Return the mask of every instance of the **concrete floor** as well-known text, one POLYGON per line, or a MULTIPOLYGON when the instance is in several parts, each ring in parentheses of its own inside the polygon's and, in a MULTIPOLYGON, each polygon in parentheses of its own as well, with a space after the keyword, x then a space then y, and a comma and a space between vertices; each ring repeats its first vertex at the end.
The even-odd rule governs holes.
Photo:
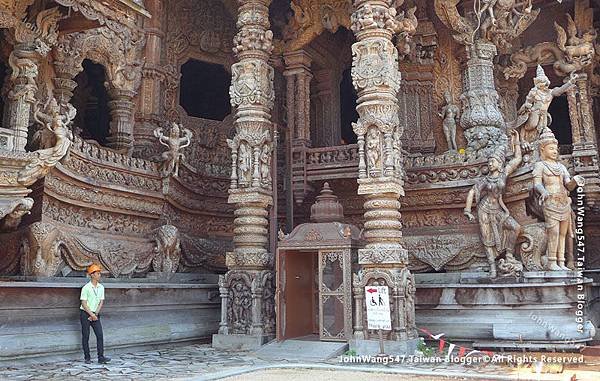
POLYGON ((68 359, 41 360, 36 363, 34 359, 22 364, 5 364, 0 367, 0 380, 21 381, 53 380, 62 381, 77 380, 87 381, 130 380, 134 381, 175 380, 205 381, 210 380, 307 380, 311 381, 328 380, 337 381, 366 380, 413 380, 417 381, 440 380, 518 380, 595 381, 600 380, 600 357, 585 357, 585 364, 544 368, 543 373, 537 373, 534 364, 505 364, 491 363, 464 365, 453 363, 391 363, 387 365, 380 364, 346 363, 337 358, 321 362, 312 362, 292 360, 265 360, 258 358, 254 352, 231 352, 215 350, 206 344, 166 346, 151 350, 114 353, 107 347, 107 355, 114 359, 108 365, 84 364, 82 357, 76 360, 68 359))

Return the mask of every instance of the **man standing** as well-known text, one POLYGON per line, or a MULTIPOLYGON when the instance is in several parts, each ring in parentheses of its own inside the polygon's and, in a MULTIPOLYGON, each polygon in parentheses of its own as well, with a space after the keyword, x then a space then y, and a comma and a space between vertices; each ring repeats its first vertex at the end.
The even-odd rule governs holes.
POLYGON ((93 329, 97 340, 97 345, 98 363, 105 364, 109 362, 110 358, 104 356, 103 333, 99 314, 104 302, 104 287, 99 282, 101 275, 101 268, 96 264, 92 264, 87 269, 87 273, 91 279, 82 289, 80 298, 81 302, 80 311, 80 320, 82 327, 82 343, 85 361, 87 364, 91 363, 89 344, 90 325, 93 329))

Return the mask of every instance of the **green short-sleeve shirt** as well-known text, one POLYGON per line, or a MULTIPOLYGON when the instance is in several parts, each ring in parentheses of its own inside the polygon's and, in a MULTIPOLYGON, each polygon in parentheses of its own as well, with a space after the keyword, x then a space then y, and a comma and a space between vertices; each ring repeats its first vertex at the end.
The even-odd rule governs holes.
MULTIPOLYGON (((81 291, 80 300, 86 300, 88 307, 92 312, 96 312, 99 305, 101 301, 105 299, 104 294, 104 286, 98 283, 96 288, 94 287, 91 281, 84 285, 81 291)), ((84 310, 83 305, 81 305, 79 309, 84 310)))

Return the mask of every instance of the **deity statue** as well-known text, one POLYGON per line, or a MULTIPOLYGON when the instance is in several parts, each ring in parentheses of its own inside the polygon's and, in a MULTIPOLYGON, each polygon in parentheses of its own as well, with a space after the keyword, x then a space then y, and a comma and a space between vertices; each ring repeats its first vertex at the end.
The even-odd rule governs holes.
POLYGON ((238 282, 232 285, 230 292, 231 308, 231 321, 233 324, 234 331, 238 333, 245 333, 246 329, 250 323, 250 309, 252 302, 250 289, 241 282, 238 282))
MULTIPOLYGON (((521 18, 525 18, 532 13, 532 1, 530 0, 519 2, 515 0, 482 0, 481 8, 477 14, 484 20, 481 24, 482 35, 486 37, 489 41, 494 41, 495 37, 494 34, 499 35, 506 35, 510 36, 514 28, 517 25, 521 18), (519 21, 514 21, 516 16, 519 21), (486 11, 488 15, 484 15, 486 11)), ((511 40, 509 36, 499 41, 499 47, 503 47, 503 44, 511 40)))
POLYGON ((377 172, 380 166, 380 159, 379 155, 380 147, 380 142, 377 130, 370 129, 367 134, 366 145, 366 152, 368 164, 369 173, 372 175, 377 172))
POLYGON ((514 129, 510 133, 515 157, 505 165, 505 156, 504 147, 500 147, 488 158, 488 174, 477 182, 468 193, 464 214, 472 222, 475 218, 471 211, 474 200, 477 206, 477 214, 479 222, 481 240, 485 248, 487 257, 490 267, 490 277, 496 277, 497 273, 495 259, 505 250, 506 262, 519 262, 513 257, 517 238, 522 228, 515 219, 511 217, 508 209, 502 200, 510 174, 514 172, 521 163, 522 158, 519 135, 514 129))
POLYGON ((534 79, 534 86, 529 92, 524 103, 518 111, 517 119, 513 128, 521 128, 521 140, 526 143, 530 143, 536 140, 545 129, 551 122, 551 117, 548 110, 553 98, 561 95, 570 89, 576 86, 574 82, 577 78, 576 74, 572 73, 568 81, 560 87, 550 88, 550 81, 546 75, 542 67, 538 64, 536 75, 534 79))
POLYGON ((180 132, 182 128, 182 124, 173 123, 168 137, 164 135, 162 127, 154 130, 154 136, 158 138, 160 143, 169 149, 161 154, 162 158, 164 162, 163 167, 163 176, 168 176, 172 174, 176 177, 178 177, 179 167, 180 161, 186 158, 182 151, 183 149, 191 144, 192 133, 189 129, 183 128, 183 137, 180 136, 180 132))
POLYGON ((448 148, 448 151, 457 151, 456 136, 456 128, 457 124, 456 121, 460 116, 460 109, 457 104, 454 103, 451 95, 449 91, 445 91, 444 97, 446 104, 438 114, 443 120, 443 130, 446 140, 448 148))
POLYGON ((573 227, 571 203, 569 192, 579 186, 584 186, 585 180, 582 176, 576 175, 571 178, 565 166, 558 161, 559 154, 558 143, 552 131, 546 127, 540 137, 539 144, 540 161, 535 163, 533 172, 534 180, 534 188, 537 194, 539 205, 543 207, 543 215, 545 222, 546 235, 548 240, 546 269, 551 271, 566 270, 570 269, 565 264, 565 251, 567 235, 571 240, 573 236, 573 227))
POLYGON ((533 23, 539 14, 539 9, 533 11, 532 0, 519 1, 515 0, 481 0, 473 1, 468 13, 464 16, 459 12, 458 3, 462 0, 434 0, 435 11, 441 21, 453 31, 453 37, 461 44, 471 45, 479 41, 486 41, 492 43, 500 50, 508 50, 511 46, 512 41, 533 23))
POLYGON ((250 147, 245 143, 241 143, 239 146, 238 158, 238 162, 237 166, 239 173, 239 182, 240 186, 246 186, 250 185, 252 173, 251 174, 252 166, 252 152, 250 147))
POLYGON ((33 115, 36 122, 40 124, 53 133, 54 137, 54 145, 48 148, 41 149, 33 152, 35 156, 25 168, 18 174, 18 182, 23 185, 27 186, 32 184, 38 179, 46 175, 61 159, 67 155, 73 140, 73 135, 68 126, 74 118, 76 114, 76 109, 70 104, 66 103, 67 113, 61 114, 61 108, 54 97, 50 97, 45 106, 44 111, 40 111, 39 105, 35 104, 33 115))
POLYGON ((260 157, 261 167, 260 165, 261 182, 263 186, 267 186, 271 184, 271 177, 270 173, 271 167, 271 152, 272 148, 270 144, 264 144, 261 153, 260 157))

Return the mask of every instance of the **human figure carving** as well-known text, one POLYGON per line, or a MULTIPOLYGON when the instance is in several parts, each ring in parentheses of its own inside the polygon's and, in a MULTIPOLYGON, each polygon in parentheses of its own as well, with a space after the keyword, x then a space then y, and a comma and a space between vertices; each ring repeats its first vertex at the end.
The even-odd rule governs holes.
POLYGON ((366 145, 367 150, 366 154, 368 163, 369 173, 373 174, 375 172, 379 169, 380 155, 380 142, 377 130, 370 129, 367 134, 366 145))
POLYGON ((524 103, 518 111, 517 119, 514 128, 521 128, 521 140, 527 143, 530 143, 536 140, 544 130, 551 122, 551 117, 548 111, 549 106, 554 98, 561 95, 575 86, 574 82, 578 77, 574 74, 571 75, 567 83, 559 87, 549 88, 550 82, 542 67, 538 64, 536 76, 534 79, 534 86, 529 92, 524 103))
POLYGON ((271 182, 270 168, 271 166, 271 144, 264 144, 261 151, 260 159, 261 165, 260 169, 261 177, 261 182, 264 186, 268 186, 271 182))
POLYGON ((231 319, 235 330, 240 333, 244 333, 245 329, 249 322, 249 309, 251 305, 251 298, 249 289, 239 282, 231 286, 231 314, 232 312, 231 319))
POLYGON ((565 166, 558 161, 559 154, 558 143, 549 127, 545 129, 540 138, 540 161, 535 163, 533 172, 534 180, 534 188, 538 196, 539 203, 543 208, 543 214, 548 242, 547 249, 547 260, 546 269, 553 271, 570 269, 565 264, 565 249, 567 236, 573 238, 571 200, 568 193, 578 186, 584 186, 585 180, 582 176, 576 175, 571 178, 565 166))
POLYGON ((161 144, 169 148, 169 149, 161 154, 164 161, 163 168, 163 176, 168 176, 172 174, 176 177, 178 176, 180 161, 186 158, 182 151, 183 149, 191 144, 192 133, 189 129, 183 128, 184 137, 179 136, 182 128, 181 124, 173 123, 168 137, 164 135, 162 127, 154 130, 154 136, 158 138, 161 144))
POLYGON ((241 143, 239 146, 238 159, 239 181, 240 186, 248 186, 251 182, 252 156, 251 150, 247 144, 241 143))
POLYGON ((502 46, 511 39, 509 37, 519 25, 521 18, 525 18, 532 13, 532 1, 530 0, 519 2, 515 0, 482 0, 478 15, 483 21, 481 24, 482 35, 490 41, 495 41, 502 46))
POLYGON ((506 261, 515 262, 514 253, 516 240, 521 228, 515 219, 511 217, 502 197, 505 191, 508 178, 517 168, 521 164, 522 158, 519 136, 515 130, 510 131, 514 153, 514 158, 505 165, 505 155, 503 149, 496 150, 488 160, 488 166, 489 172, 487 176, 479 180, 468 193, 464 214, 472 222, 475 218, 471 212, 473 201, 477 203, 477 214, 479 222, 481 240, 485 248, 487 257, 490 267, 490 277, 496 277, 497 273, 495 260, 500 253, 505 250, 506 261))
POLYGON ((450 92, 446 91, 445 90, 444 97, 446 104, 438 114, 443 120, 443 130, 446 140, 448 148, 448 151, 457 151, 456 136, 456 128, 457 124, 456 121, 460 116, 460 109, 457 104, 453 102, 450 92))
POLYGON ((51 147, 34 151, 35 156, 25 168, 18 174, 18 182, 23 185, 27 186, 32 184, 38 179, 44 176, 67 154, 72 143, 73 135, 71 131, 68 127, 69 123, 73 120, 76 114, 75 108, 71 105, 67 103, 67 112, 61 115, 60 107, 57 103, 55 98, 51 96, 45 107, 45 111, 41 111, 37 105, 34 108, 34 119, 54 134, 54 145, 51 147))

